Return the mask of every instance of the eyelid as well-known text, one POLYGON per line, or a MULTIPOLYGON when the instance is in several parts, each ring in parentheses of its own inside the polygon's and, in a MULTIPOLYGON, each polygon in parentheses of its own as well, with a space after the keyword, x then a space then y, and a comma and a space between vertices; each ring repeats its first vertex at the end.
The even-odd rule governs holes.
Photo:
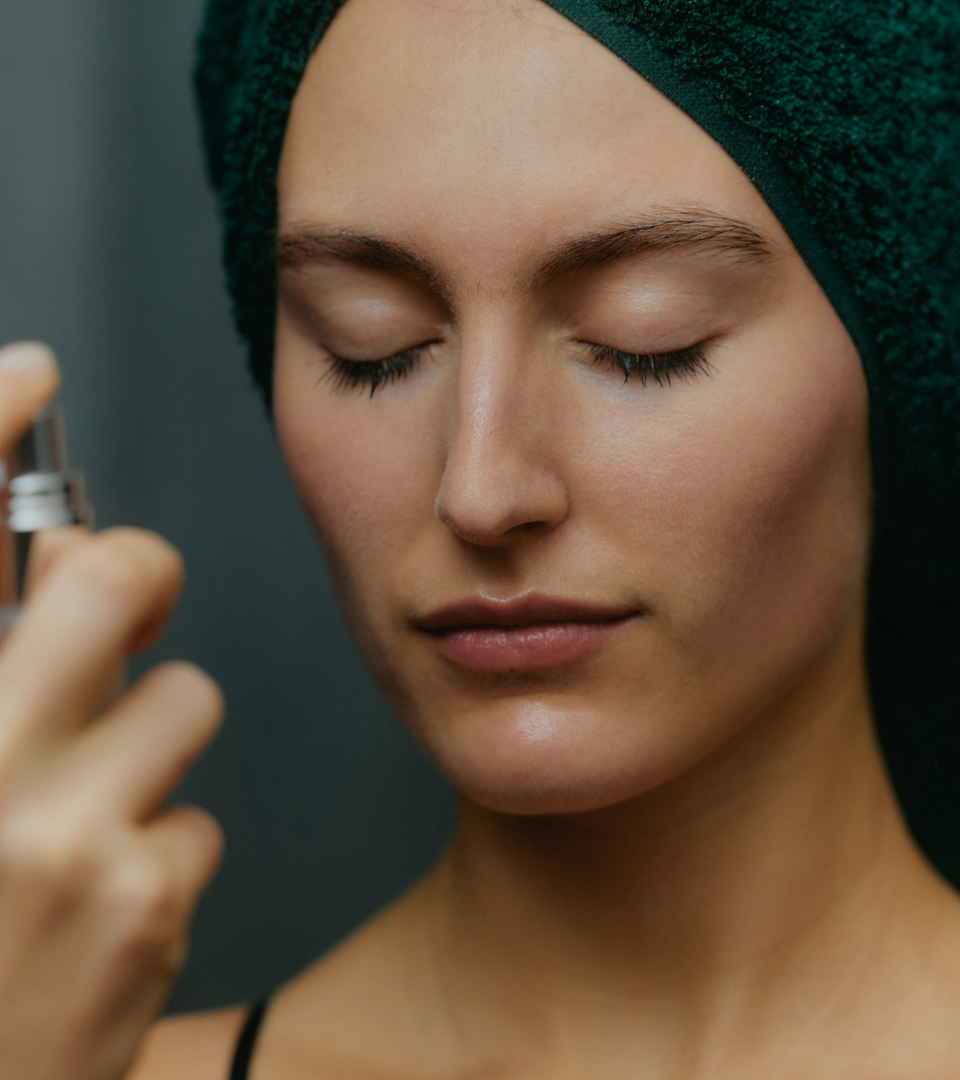
POLYGON ((702 375, 711 376, 712 367, 707 359, 705 350, 712 342, 704 340, 679 349, 662 352, 634 353, 608 346, 587 342, 582 342, 592 357, 592 366, 607 364, 612 368, 619 367, 623 374, 623 382, 627 382, 635 375, 644 387, 650 377, 660 386, 671 385, 673 376, 684 382, 688 382, 702 375))
POLYGON ((366 360, 352 360, 338 356, 329 351, 327 359, 330 365, 319 381, 330 379, 336 392, 368 388, 371 399, 377 389, 390 384, 406 376, 416 367, 425 351, 440 343, 442 339, 433 339, 394 353, 385 357, 366 360))
MULTIPOLYGON (((652 378, 659 386, 670 385, 673 377, 685 382, 711 373, 711 366, 704 353, 710 342, 701 341, 677 350, 657 353, 632 353, 612 347, 588 342, 581 342, 593 357, 592 366, 607 364, 612 368, 619 367, 626 383, 635 375, 645 387, 648 378, 652 378)), ((371 399, 378 389, 404 378, 414 370, 427 350, 440 343, 443 339, 433 339, 383 357, 367 360, 351 360, 328 351, 329 366, 318 381, 331 380, 335 392, 369 388, 371 399)))

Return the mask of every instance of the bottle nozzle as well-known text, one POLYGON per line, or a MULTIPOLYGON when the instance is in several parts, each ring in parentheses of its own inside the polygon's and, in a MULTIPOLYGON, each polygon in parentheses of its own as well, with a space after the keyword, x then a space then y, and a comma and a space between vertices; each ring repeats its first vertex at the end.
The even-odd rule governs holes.
POLYGON ((57 404, 50 404, 38 415, 31 427, 18 444, 14 466, 14 475, 36 473, 49 474, 66 472, 68 466, 63 408, 57 404))
POLYGON ((9 463, 9 481, 5 469, 0 468, 0 488, 6 486, 6 512, 1 522, 6 539, 0 553, 0 641, 17 618, 32 534, 47 529, 81 523, 92 527, 92 511, 86 500, 83 474, 68 467, 63 410, 58 404, 51 404, 41 413, 18 445, 9 463))
POLYGON ((68 469, 64 419, 61 405, 52 404, 42 412, 17 447, 8 485, 9 494, 7 528, 15 534, 30 533, 53 527, 81 523, 90 524, 91 513, 86 501, 82 474, 68 469))

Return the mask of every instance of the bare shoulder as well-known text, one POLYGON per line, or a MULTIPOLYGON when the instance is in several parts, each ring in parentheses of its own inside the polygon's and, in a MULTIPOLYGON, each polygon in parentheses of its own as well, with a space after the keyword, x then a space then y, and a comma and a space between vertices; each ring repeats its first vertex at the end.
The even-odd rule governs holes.
POLYGON ((147 1034, 127 1080, 221 1080, 228 1075, 230 1061, 236 1040, 246 1015, 246 1008, 239 1007, 166 1018, 156 1023, 147 1034))
POLYGON ((451 1039, 446 1020, 449 1012, 442 988, 437 985, 431 960, 433 945, 428 891, 424 883, 389 907, 273 995, 258 1044, 256 1064, 261 1076, 286 1080, 339 1080, 345 1076, 360 1080, 467 1074, 460 1040, 451 1039))
MULTIPOLYGON (((436 992, 426 958, 431 951, 422 913, 422 888, 396 902, 272 995, 257 1041, 254 1071, 257 1076, 294 1080, 326 1080, 345 1076, 380 1078, 462 1073, 433 1020, 437 1015, 436 992)), ((127 1080, 223 1080, 228 1076, 231 1056, 247 1013, 244 1007, 168 1018, 154 1025, 127 1080)))

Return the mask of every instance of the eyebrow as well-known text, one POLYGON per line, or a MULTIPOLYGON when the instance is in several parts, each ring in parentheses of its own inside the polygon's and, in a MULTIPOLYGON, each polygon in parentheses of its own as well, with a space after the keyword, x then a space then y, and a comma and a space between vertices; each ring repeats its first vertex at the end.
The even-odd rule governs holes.
POLYGON ((767 241, 759 231, 747 223, 709 212, 682 214, 668 212, 646 220, 642 220, 608 231, 589 234, 562 244, 544 261, 533 276, 533 285, 543 287, 562 277, 581 271, 597 268, 611 262, 652 251, 694 250, 713 255, 727 255, 743 261, 764 261, 772 257, 773 252, 767 241))
MULTIPOLYGON (((744 222, 707 211, 688 213, 668 212, 575 238, 558 246, 539 266, 531 276, 531 285, 542 288, 563 277, 649 251, 696 250, 708 254, 728 255, 743 261, 768 260, 773 254, 768 242, 756 228, 744 222)), ((442 277, 431 264, 412 249, 381 237, 344 230, 331 232, 300 227, 278 236, 275 248, 276 267, 295 269, 331 259, 355 265, 425 278, 443 293, 442 277)))
POLYGON ((371 235, 360 234, 345 230, 332 233, 318 232, 301 228, 278 237, 275 248, 275 259, 277 267, 294 269, 320 261, 333 259, 371 268, 434 277, 434 273, 428 263, 411 250, 393 242, 371 235))

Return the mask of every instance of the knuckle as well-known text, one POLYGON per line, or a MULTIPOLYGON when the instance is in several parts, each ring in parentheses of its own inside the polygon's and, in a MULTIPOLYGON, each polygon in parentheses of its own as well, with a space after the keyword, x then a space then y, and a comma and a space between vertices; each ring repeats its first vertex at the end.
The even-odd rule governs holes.
POLYGON ((44 893, 77 895, 87 890, 99 872, 101 865, 99 857, 84 836, 85 831, 74 822, 69 822, 37 809, 11 816, 0 824, 0 878, 5 884, 31 888, 44 893))
POLYGON ((162 865, 147 858, 140 858, 127 861, 103 883, 101 899, 104 910, 111 924, 117 928, 119 938, 125 948, 149 951, 164 946, 178 929, 181 921, 181 899, 173 877, 162 865))

